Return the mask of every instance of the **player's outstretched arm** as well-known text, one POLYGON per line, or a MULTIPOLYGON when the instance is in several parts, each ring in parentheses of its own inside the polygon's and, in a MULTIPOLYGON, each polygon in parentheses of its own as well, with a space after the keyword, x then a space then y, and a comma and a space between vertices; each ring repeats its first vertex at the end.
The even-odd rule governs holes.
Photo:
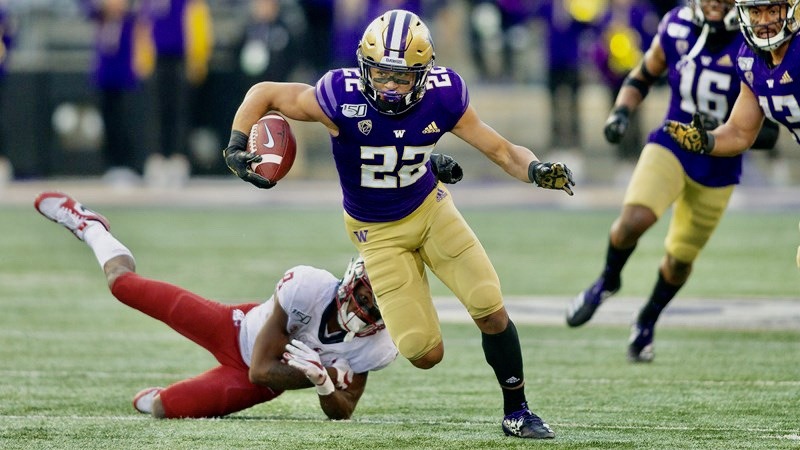
POLYGON ((665 122, 663 129, 682 148, 688 151, 715 156, 734 156, 742 153, 751 147, 757 138, 764 119, 764 115, 753 93, 745 83, 741 83, 741 89, 728 120, 712 131, 706 130, 699 114, 695 113, 691 125, 669 120, 665 122))
POLYGON ((542 188, 562 190, 573 196, 571 186, 575 185, 571 171, 562 163, 541 163, 534 153, 528 149, 510 142, 481 120, 473 107, 469 106, 452 131, 452 133, 479 150, 487 157, 513 177, 525 182, 533 183, 542 188))

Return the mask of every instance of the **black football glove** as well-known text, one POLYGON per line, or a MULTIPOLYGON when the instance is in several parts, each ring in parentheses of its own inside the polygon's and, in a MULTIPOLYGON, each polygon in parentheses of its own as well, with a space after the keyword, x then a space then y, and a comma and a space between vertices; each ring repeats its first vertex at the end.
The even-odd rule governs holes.
POLYGON ((663 130, 683 149, 690 152, 704 154, 710 154, 714 146, 714 136, 707 132, 700 114, 695 112, 691 124, 685 124, 677 121, 667 120, 664 125, 663 130))
POLYGON ((237 130, 233 130, 231 136, 228 146, 223 151, 223 157, 228 168, 241 179, 250 183, 259 188, 268 189, 273 187, 277 184, 252 171, 250 163, 261 162, 261 156, 246 151, 248 136, 237 130))
POLYGON ((435 153, 431 153, 430 158, 432 171, 439 181, 448 184, 455 184, 463 179, 463 171, 459 164, 449 155, 435 153))
POLYGON ((619 143, 624 135, 629 125, 629 118, 630 112, 628 108, 624 106, 620 106, 613 110, 607 119, 604 126, 604 134, 607 141, 613 144, 619 143))
POLYGON ((543 163, 538 161, 534 161, 529 165, 528 172, 528 176, 531 182, 540 187, 547 189, 562 190, 571 196, 574 194, 570 187, 575 185, 571 170, 564 164, 560 162, 551 163, 547 162, 543 163))

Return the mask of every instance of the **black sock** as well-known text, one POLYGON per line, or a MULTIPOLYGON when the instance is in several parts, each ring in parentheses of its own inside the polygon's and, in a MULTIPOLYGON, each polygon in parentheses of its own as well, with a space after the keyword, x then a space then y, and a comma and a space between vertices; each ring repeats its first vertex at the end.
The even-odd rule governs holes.
POLYGON ((658 272, 658 279, 654 288, 648 301, 642 309, 638 317, 637 322, 643 325, 656 322, 660 314, 667 305, 677 293, 683 285, 673 285, 668 283, 664 278, 660 269, 658 272))
POLYGON ((612 288, 619 285, 620 275, 623 268, 629 258, 636 248, 636 245, 628 249, 619 249, 614 247, 609 238, 606 257, 606 264, 603 272, 603 276, 607 281, 607 287, 612 288))
POLYGON ((503 332, 491 335, 482 333, 482 346, 487 363, 491 366, 501 387, 504 400, 504 414, 508 414, 522 409, 525 402, 523 364, 520 344, 516 328, 513 322, 509 319, 508 326, 503 332))

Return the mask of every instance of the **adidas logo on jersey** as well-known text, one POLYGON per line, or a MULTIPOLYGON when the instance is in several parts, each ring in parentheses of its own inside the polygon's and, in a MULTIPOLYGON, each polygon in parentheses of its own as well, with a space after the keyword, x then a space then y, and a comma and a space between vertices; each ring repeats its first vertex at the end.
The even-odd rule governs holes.
POLYGON ((441 131, 436 124, 435 121, 433 121, 425 127, 422 132, 424 134, 437 133, 441 133, 441 131))
POLYGON ((784 72, 779 82, 779 84, 785 84, 792 83, 793 81, 788 72, 784 72))
POLYGON ((717 65, 723 67, 732 67, 733 63, 730 57, 730 55, 726 54, 717 61, 717 65))

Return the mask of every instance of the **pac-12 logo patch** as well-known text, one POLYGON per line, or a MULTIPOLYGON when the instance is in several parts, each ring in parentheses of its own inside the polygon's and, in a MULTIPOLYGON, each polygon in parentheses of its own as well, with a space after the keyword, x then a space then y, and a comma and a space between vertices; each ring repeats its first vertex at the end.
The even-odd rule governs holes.
POLYGON ((370 120, 363 120, 358 122, 358 127, 362 134, 367 135, 371 132, 372 128, 372 121, 370 120))

